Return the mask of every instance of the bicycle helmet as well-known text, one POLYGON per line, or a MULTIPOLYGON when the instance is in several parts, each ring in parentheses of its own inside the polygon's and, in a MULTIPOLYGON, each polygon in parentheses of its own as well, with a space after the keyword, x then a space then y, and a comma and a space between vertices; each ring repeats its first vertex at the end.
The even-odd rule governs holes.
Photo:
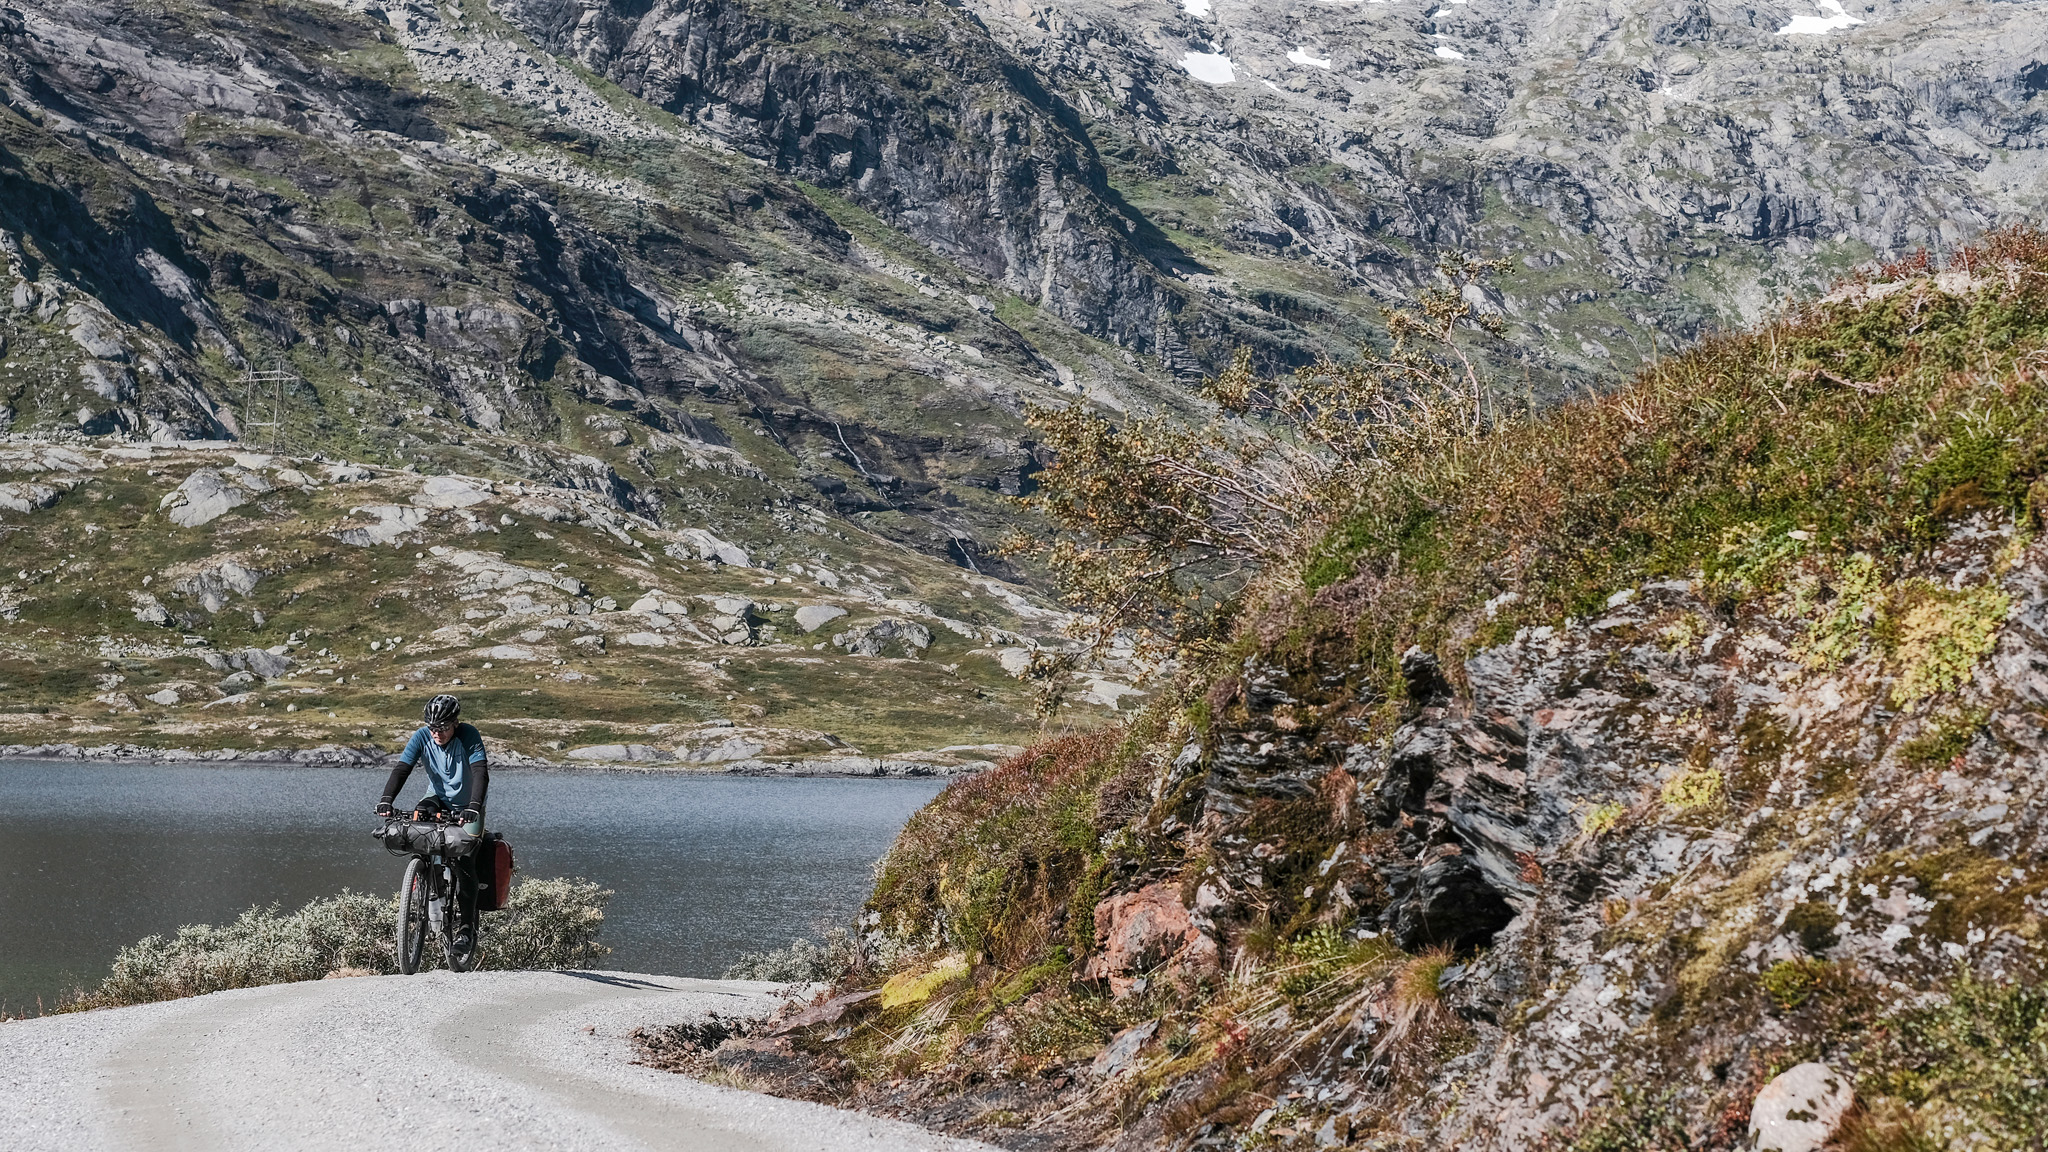
POLYGON ((457 697, 449 694, 438 694, 428 701, 423 710, 423 721, 430 726, 434 726, 454 723, 460 716, 460 703, 457 697))

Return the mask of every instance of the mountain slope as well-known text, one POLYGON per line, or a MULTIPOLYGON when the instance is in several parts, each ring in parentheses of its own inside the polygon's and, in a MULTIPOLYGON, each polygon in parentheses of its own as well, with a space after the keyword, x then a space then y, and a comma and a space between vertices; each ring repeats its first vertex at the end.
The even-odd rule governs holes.
POLYGON ((798 1091, 919 1114, 1015 1147, 1746 1148, 1771 1108, 1767 1084, 1805 1062, 1862 1102, 1846 1113, 1838 1091, 1810 1148, 2027 1147, 2045 1137, 2047 872, 2048 547, 2041 541, 2048 498, 2048 243, 2020 231, 1937 267, 1914 261, 1847 282, 1823 302, 1660 363, 1617 392, 1467 437, 1459 451, 1404 456, 1249 594, 1231 641, 1124 726, 1047 742, 946 794, 914 818, 884 864, 863 925, 867 954, 826 1002, 782 1032, 708 1057, 798 1091))

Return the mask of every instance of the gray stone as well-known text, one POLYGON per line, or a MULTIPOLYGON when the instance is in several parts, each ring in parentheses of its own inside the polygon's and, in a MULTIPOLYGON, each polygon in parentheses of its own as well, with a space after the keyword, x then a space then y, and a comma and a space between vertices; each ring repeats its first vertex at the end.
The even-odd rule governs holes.
POLYGON ((686 529, 678 533, 682 540, 665 547, 664 552, 671 557, 682 559, 691 558, 710 560, 736 567, 752 567, 748 552, 738 546, 722 539, 703 529, 686 529))
POLYGON ((1097 1077, 1110 1077, 1127 1068, 1157 1032, 1160 1020, 1152 1019, 1125 1029, 1117 1034, 1095 1058, 1089 1070, 1097 1077))
POLYGON ((62 493, 58 487, 42 483, 19 481, 8 483, 0 483, 0 510, 26 513, 50 507, 58 500, 62 493))
POLYGON ((425 479, 420 492, 411 497, 412 504, 420 507, 442 509, 466 508, 487 500, 490 494, 479 482, 456 476, 436 476, 425 479))
POLYGON ((795 614, 796 623, 801 630, 807 633, 814 632, 840 617, 847 615, 846 609, 834 605, 824 604, 806 604, 799 607, 795 614))
POLYGON ((145 699, 162 706, 168 707, 181 703, 182 697, 174 688, 166 687, 154 693, 148 694, 145 699))
POLYGON ((674 756, 664 749, 642 744, 608 744, 582 747, 569 750, 566 754, 567 758, 575 760, 621 762, 661 762, 674 760, 674 756))
POLYGON ((228 658, 230 665, 238 669, 243 669, 270 680, 283 675, 294 665, 292 659, 287 655, 252 647, 239 650, 231 654, 228 658))
POLYGON ((366 526, 346 527, 334 533, 335 538, 346 544, 365 547, 394 543, 424 524, 428 515, 427 511, 417 507, 394 505, 373 505, 350 509, 350 515, 366 515, 374 518, 375 522, 366 526))
POLYGON ((1793 1067, 1770 1081, 1758 1094, 1751 1109, 1750 1135, 1757 1152, 1819 1152, 1831 1139, 1854 1101, 1854 1090, 1849 1080, 1823 1063, 1807 1062, 1793 1067))
POLYGON ((197 527, 208 523, 270 489, 270 485, 259 477, 237 471, 230 476, 214 469, 199 469, 192 473, 178 488, 161 499, 159 508, 166 512, 172 522, 182 527, 197 527))
POLYGON ((893 646, 908 658, 917 659, 932 642, 932 633, 922 625, 905 619, 890 617, 869 624, 853 627, 833 638, 833 646, 844 648, 851 654, 867 656, 880 656, 893 646))

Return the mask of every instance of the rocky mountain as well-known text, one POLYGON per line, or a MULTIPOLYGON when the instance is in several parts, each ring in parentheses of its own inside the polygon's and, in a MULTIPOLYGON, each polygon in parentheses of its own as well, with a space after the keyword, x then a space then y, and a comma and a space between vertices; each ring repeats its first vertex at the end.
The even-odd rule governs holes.
POLYGON ((1185 385, 1244 344, 1272 367, 1358 351, 1380 328, 1375 306, 1408 299, 1449 247, 1508 258, 1509 269, 1471 299, 1511 320, 1512 341, 1487 350, 1515 388, 1543 393, 1638 362, 1862 260, 1955 241, 2041 210, 2045 36, 2030 4, 1747 7, 1364 3, 1051 5, 675 3, 301 3, 22 6, 6 16, 5 229, 11 269, 6 420, 16 430, 253 438, 267 445, 559 477, 569 468, 545 445, 570 444, 618 469, 637 509, 674 516, 703 502, 663 461, 694 444, 736 448, 779 491, 816 490, 841 509, 907 516, 895 538, 940 556, 982 550, 1013 514, 995 495, 1025 487, 1038 461, 1019 404, 1077 394, 1125 410, 1184 404, 1185 385))

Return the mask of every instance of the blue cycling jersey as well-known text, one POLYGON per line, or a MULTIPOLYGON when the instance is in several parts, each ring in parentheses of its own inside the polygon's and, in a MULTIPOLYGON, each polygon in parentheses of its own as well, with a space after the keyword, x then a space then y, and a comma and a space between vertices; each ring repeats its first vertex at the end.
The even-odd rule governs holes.
POLYGON ((416 730, 400 756, 401 763, 409 767, 423 762, 433 794, 452 810, 459 810, 470 806, 476 776, 470 766, 487 764, 485 747, 478 729, 467 723, 460 723, 445 745, 437 744, 428 728, 423 726, 416 730))

